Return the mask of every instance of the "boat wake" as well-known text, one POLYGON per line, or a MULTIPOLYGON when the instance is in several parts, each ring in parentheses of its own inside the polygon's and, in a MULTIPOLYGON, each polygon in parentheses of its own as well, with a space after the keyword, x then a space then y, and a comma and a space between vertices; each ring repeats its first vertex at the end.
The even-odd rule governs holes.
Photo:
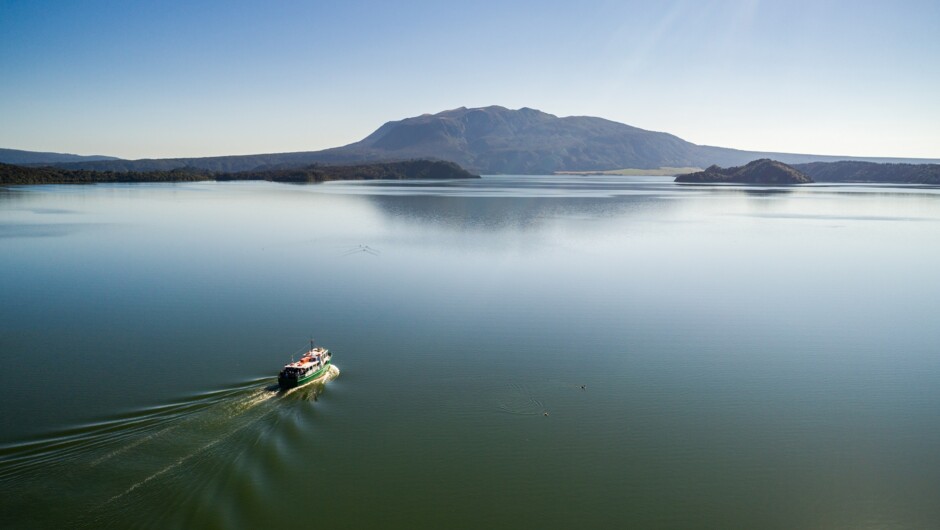
POLYGON ((339 368, 333 367, 313 382, 283 392, 266 377, 187 397, 172 403, 133 411, 115 417, 0 447, 0 490, 4 499, 0 511, 0 527, 39 526, 45 516, 51 521, 71 520, 73 527, 95 527, 114 525, 132 515, 134 506, 145 498, 177 491, 184 492, 200 481, 211 481, 220 473, 226 473, 226 463, 239 458, 245 450, 276 433, 278 424, 298 414, 297 406, 306 401, 318 401, 327 383, 339 376, 339 368), (63 491, 69 491, 70 503, 55 503, 63 491), (74 513, 76 505, 86 507, 84 513, 74 513))

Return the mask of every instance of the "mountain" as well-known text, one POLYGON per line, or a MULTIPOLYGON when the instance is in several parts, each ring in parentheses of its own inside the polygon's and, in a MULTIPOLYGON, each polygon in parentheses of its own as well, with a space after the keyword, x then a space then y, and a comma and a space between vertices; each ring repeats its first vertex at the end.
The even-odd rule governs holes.
POLYGON ((740 167, 722 168, 714 165, 701 172, 680 175, 675 178, 675 182, 690 183, 737 183, 782 185, 812 183, 813 179, 791 166, 769 159, 758 159, 740 167))
POLYGON ((861 158, 744 151, 719 147, 696 145, 668 133, 649 131, 601 118, 582 116, 560 117, 530 108, 513 110, 497 106, 480 108, 461 108, 388 122, 360 141, 344 146, 319 151, 197 158, 92 161, 56 163, 59 167, 105 171, 167 171, 182 167, 217 172, 231 172, 285 168, 314 164, 346 164, 415 159, 436 159, 454 162, 475 173, 494 174, 518 173, 527 174, 543 174, 558 171, 596 171, 628 168, 651 169, 662 167, 707 167, 712 165, 737 166, 755 159, 771 158, 788 164, 845 160, 862 160, 872 162, 936 162, 931 160, 861 158))
POLYGON ((0 148, 0 163, 20 165, 30 165, 51 164, 75 162, 92 161, 120 160, 114 157, 95 155, 81 155, 47 152, 39 152, 0 148))
POLYGON ((695 166, 707 158, 703 153, 693 152, 692 145, 670 134, 647 131, 600 118, 584 117, 559 117, 529 108, 514 110, 494 106, 474 109, 461 108, 387 123, 361 141, 323 153, 347 154, 364 157, 435 157, 454 161, 463 166, 485 173, 548 173, 565 170, 600 170, 630 167, 643 168, 657 168, 664 165, 695 166))
MULTIPOLYGON (((601 118, 582 116, 559 117, 529 108, 514 110, 496 106, 481 108, 461 108, 387 123, 359 142, 319 152, 324 156, 339 156, 370 159, 434 157, 453 161, 471 170, 483 173, 510 173, 541 174, 559 171, 585 171, 629 168, 652 169, 663 167, 706 167, 710 165, 739 165, 758 158, 771 158, 788 163, 844 160, 848 157, 756 152, 693 144, 671 134, 649 131, 601 118)), ((864 159, 879 162, 891 159, 864 159)))

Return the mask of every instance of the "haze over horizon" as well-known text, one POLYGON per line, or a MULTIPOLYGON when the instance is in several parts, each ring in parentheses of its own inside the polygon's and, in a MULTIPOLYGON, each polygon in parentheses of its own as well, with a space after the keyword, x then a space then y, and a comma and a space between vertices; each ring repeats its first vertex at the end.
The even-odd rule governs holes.
POLYGON ((940 97, 940 40, 935 37, 940 5, 926 1, 898 3, 728 1, 705 3, 683 0, 651 4, 636 2, 593 2, 573 6, 562 2, 479 3, 460 6, 412 1, 403 6, 360 1, 333 5, 300 2, 254 5, 123 2, 44 3, 0 1, 0 70, 5 73, 0 88, 0 147, 136 158, 188 157, 319 150, 358 141, 385 122, 465 106, 531 107, 560 116, 596 116, 655 131, 669 132, 693 143, 748 150, 872 157, 940 158, 940 97))

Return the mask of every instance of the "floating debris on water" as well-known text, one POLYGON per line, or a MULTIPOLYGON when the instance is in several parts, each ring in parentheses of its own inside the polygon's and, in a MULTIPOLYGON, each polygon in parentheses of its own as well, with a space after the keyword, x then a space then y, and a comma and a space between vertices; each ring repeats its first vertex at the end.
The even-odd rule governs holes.
POLYGON ((348 248, 344 251, 342 255, 345 256, 362 253, 368 254, 373 256, 377 256, 381 253, 379 250, 363 244, 361 244, 354 247, 348 248))

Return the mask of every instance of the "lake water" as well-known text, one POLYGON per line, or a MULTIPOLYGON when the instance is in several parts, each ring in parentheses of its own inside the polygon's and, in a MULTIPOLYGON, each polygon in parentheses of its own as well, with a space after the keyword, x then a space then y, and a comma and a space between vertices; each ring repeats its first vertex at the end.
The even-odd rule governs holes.
POLYGON ((0 528, 273 528, 293 525, 350 528, 929 528, 940 524, 940 189, 817 185, 787 189, 677 185, 662 177, 502 177, 456 182, 339 182, 323 184, 221 183, 20 187, 0 190, 0 528), (272 389, 278 369, 312 337, 333 351, 336 370, 327 380, 282 394, 272 389))

